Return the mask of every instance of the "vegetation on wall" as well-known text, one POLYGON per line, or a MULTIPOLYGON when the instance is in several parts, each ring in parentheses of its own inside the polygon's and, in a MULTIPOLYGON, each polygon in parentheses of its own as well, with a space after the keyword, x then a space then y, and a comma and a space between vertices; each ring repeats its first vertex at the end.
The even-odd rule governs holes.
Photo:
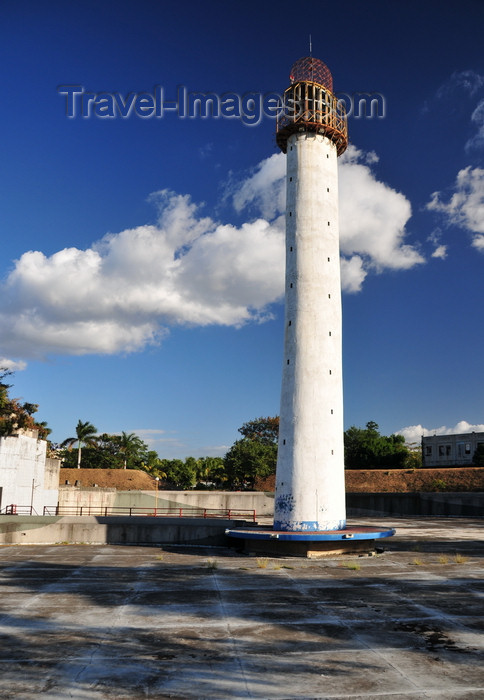
POLYGON ((19 430, 37 430, 41 439, 46 439, 50 432, 51 432, 46 423, 36 421, 33 416, 38 411, 38 405, 27 402, 21 402, 20 399, 10 398, 9 391, 12 385, 8 384, 5 380, 13 374, 10 370, 0 367, 0 437, 7 437, 14 434, 19 430))

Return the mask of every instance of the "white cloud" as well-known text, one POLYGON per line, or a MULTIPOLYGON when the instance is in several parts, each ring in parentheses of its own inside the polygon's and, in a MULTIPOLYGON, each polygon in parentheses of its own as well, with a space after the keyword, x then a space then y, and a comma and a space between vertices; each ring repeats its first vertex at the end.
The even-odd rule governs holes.
MULTIPOLYGON (((434 192, 426 207, 428 210, 437 212, 443 215, 447 223, 458 226, 472 233, 472 246, 484 253, 484 169, 470 165, 458 172, 455 183, 446 193, 434 192)), ((465 142, 465 149, 468 153, 484 147, 484 76, 471 70, 456 72, 440 87, 435 96, 438 101, 445 101, 451 106, 454 119, 462 120, 470 119, 471 124, 477 128, 477 132, 465 142)), ((443 246, 438 246, 431 256, 443 258, 447 255, 443 246)))
POLYGON ((459 171, 452 193, 446 202, 439 191, 433 193, 430 201, 427 205, 427 209, 443 214, 449 223, 459 226, 473 233, 472 245, 478 249, 484 251, 484 169, 468 167, 459 171))
MULTIPOLYGON (((471 152, 475 149, 484 148, 484 76, 472 70, 455 72, 441 85, 429 102, 425 104, 424 112, 434 114, 436 109, 445 114, 450 115, 454 122, 458 122, 463 127, 470 114, 470 122, 477 127, 477 133, 470 137, 465 144, 465 150, 471 152), (436 104, 431 110, 431 105, 434 100, 443 104, 436 104)), ((465 134, 465 129, 461 128, 461 133, 465 134)))
POLYGON ((470 96, 474 96, 484 85, 484 76, 472 70, 466 70, 464 71, 454 72, 446 82, 440 86, 436 93, 437 99, 448 99, 449 97, 454 98, 456 91, 462 91, 467 92, 470 96))
POLYGON ((184 444, 176 437, 170 437, 165 430, 159 429, 154 429, 142 428, 140 429, 136 429, 127 432, 132 432, 135 434, 147 444, 149 448, 154 449, 161 447, 177 448, 184 447, 184 444))
POLYGON ((447 257, 447 246, 445 245, 440 245, 436 247, 437 248, 433 251, 432 256, 433 258, 444 259, 447 257))
POLYGON ((2 286, 0 300, 0 332, 3 353, 12 357, 42 357, 50 353, 74 354, 130 352, 160 340, 168 326, 176 324, 207 324, 238 325, 268 316, 267 307, 283 295, 284 244, 281 220, 270 223, 260 219, 239 227, 218 224, 209 217, 200 217, 199 208, 187 197, 164 191, 151 198, 161 208, 157 226, 142 226, 106 236, 86 250, 67 248, 49 257, 36 250, 23 254, 2 286))
POLYGON ((466 142, 466 150, 469 151, 473 149, 478 149, 484 147, 484 99, 482 99, 476 107, 471 116, 471 120, 477 127, 477 133, 466 142))
POLYGON ((352 164, 365 163, 369 165, 375 164, 380 161, 378 155, 373 151, 366 152, 358 148, 352 144, 349 144, 346 150, 339 160, 339 164, 352 164))
POLYGON ((476 234, 473 238, 472 245, 479 251, 484 253, 484 234, 476 234))
POLYGON ((355 255, 350 258, 341 258, 341 273, 342 289, 347 292, 351 293, 360 291, 367 274, 364 268, 363 260, 359 255, 355 255))
MULTIPOLYGON (((360 291, 363 282, 369 271, 380 272, 386 269, 407 269, 424 262, 424 258, 416 248, 405 243, 406 231, 405 227, 411 215, 411 206, 405 196, 377 180, 370 166, 378 162, 378 156, 373 152, 365 153, 351 144, 340 160, 339 170, 340 238, 342 256, 342 286, 345 291, 354 292, 360 291)), ((228 191, 238 212, 251 206, 258 208, 265 217, 281 215, 285 208, 285 155, 275 154, 260 164, 250 176, 237 186, 231 180, 228 191)))
POLYGON ((277 153, 259 163, 250 175, 241 183, 230 183, 227 194, 231 195, 234 207, 238 213, 249 207, 255 207, 263 217, 270 220, 283 213, 285 206, 285 185, 286 157, 281 153, 277 153))
POLYGON ((199 147, 198 152, 199 156, 201 159, 205 159, 209 157, 213 154, 214 144, 213 142, 209 142, 199 147))
POLYGON ((471 424, 466 421, 460 421, 453 427, 442 426, 435 428, 428 429, 419 424, 406 427, 396 431, 396 433, 404 436, 407 444, 420 442, 422 436, 445 435, 449 435, 474 432, 484 432, 484 424, 471 424))
POLYGON ((369 166, 361 162, 361 152, 350 146, 348 155, 343 157, 340 168, 339 186, 340 202, 340 238, 342 254, 348 256, 359 255, 365 260, 364 269, 380 272, 386 269, 407 269, 424 262, 423 256, 412 246, 405 243, 406 232, 405 227, 411 215, 411 204, 404 196, 376 179, 369 166))
POLYGON ((0 370, 5 370, 14 372, 24 370, 27 366, 25 362, 21 361, 14 361, 10 359, 6 358, 0 358, 0 370))
POLYGON ((431 257, 441 259, 445 259, 447 256, 447 252, 448 246, 444 245, 440 243, 442 232, 440 228, 436 228, 428 237, 427 240, 431 242, 435 247, 434 251, 432 252, 431 257))
MULTIPOLYGON (((263 161, 239 183, 233 177, 224 196, 247 221, 239 226, 219 223, 209 216, 202 216, 202 207, 191 201, 190 197, 165 190, 153 194, 150 199, 160 212, 157 223, 106 235, 87 249, 65 248, 48 257, 40 251, 28 251, 22 255, 0 287, 0 352, 11 358, 40 358, 50 354, 71 354, 132 352, 161 340, 171 326, 179 324, 239 326, 250 321, 262 321, 271 317, 271 305, 283 297, 285 178, 285 155, 275 154, 263 161)), ((342 286, 348 292, 359 292, 369 271, 380 272, 386 269, 407 269, 424 261, 419 252, 405 242, 405 226, 411 214, 410 204, 404 196, 377 180, 370 167, 378 160, 375 153, 366 154, 351 146, 340 165, 341 207, 342 286)))

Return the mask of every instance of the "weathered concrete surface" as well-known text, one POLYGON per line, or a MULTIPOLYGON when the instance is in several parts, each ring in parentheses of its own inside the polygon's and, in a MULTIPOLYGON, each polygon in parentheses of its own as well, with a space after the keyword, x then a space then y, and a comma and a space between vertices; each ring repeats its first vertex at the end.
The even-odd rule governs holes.
MULTIPOLYGON (((382 556, 318 561, 247 558, 225 549, 93 546, 13 546, 0 548, 0 697, 62 699, 212 698, 399 700, 474 700, 484 696, 483 579, 484 551, 483 520, 387 520, 382 524, 397 528, 397 535, 384 543, 389 549, 382 556)), ((364 522, 381 526, 381 520, 364 522)))

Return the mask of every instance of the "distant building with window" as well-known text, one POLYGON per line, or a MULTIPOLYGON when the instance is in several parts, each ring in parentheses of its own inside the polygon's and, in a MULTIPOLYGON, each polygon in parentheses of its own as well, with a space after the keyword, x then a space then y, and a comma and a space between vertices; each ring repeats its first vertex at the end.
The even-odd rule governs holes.
POLYGON ((438 435, 422 437, 422 463, 423 467, 469 466, 473 465, 473 456, 478 446, 484 446, 484 432, 474 432, 470 433, 447 435, 438 435))

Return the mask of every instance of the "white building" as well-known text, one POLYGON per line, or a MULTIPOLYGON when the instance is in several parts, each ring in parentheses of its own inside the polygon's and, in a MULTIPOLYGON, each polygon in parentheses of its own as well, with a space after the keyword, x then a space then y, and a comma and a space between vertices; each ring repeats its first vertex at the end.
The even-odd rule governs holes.
POLYGON ((474 432, 470 433, 447 435, 438 435, 422 437, 422 461, 423 467, 470 466, 473 464, 473 457, 477 447, 484 446, 484 432, 474 432))
POLYGON ((26 430, 9 437, 0 437, 0 513, 4 513, 12 506, 16 507, 17 512, 24 513, 29 513, 31 508, 32 514, 42 515, 44 506, 56 506, 58 498, 60 460, 52 459, 46 457, 47 442, 38 438, 38 432, 34 430, 26 430))

